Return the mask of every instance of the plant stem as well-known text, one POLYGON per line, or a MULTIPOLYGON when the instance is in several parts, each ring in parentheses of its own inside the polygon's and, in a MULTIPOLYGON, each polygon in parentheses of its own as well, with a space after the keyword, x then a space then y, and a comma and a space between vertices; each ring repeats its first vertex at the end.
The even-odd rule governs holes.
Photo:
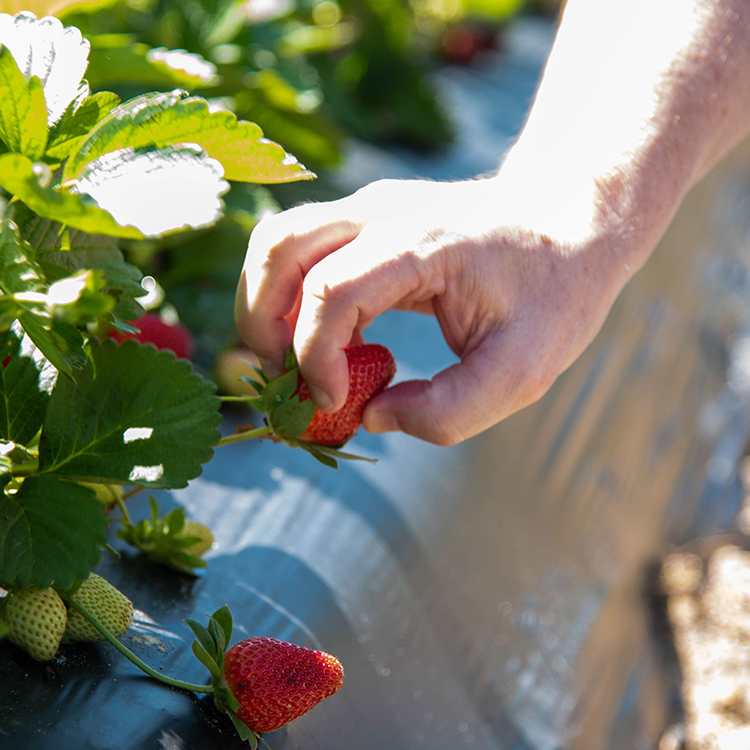
POLYGON ((211 694, 215 691, 211 685, 199 685, 185 682, 171 678, 161 674, 150 667, 119 641, 115 636, 78 602, 71 597, 61 593, 68 605, 75 610, 96 628, 115 648, 135 665, 149 676, 169 686, 190 692, 211 694))
POLYGON ((121 521, 124 525, 128 527, 133 528, 133 524, 130 515, 124 502, 125 496, 122 497, 118 495, 116 498, 116 503, 118 507, 121 512, 123 517, 121 521))
POLYGON ((32 459, 32 460, 14 467, 13 466, 12 472, 13 476, 21 477, 25 476, 29 476, 35 473, 38 469, 38 459, 32 459))
POLYGON ((251 396, 219 396, 220 400, 224 402, 242 402, 257 401, 259 397, 257 396, 251 396))
POLYGON ((129 499, 142 491, 147 488, 139 486, 123 494, 122 499, 123 501, 129 499))
POLYGON ((265 426, 259 428, 235 433, 221 438, 217 445, 221 446, 254 438, 272 434, 272 430, 270 426, 265 426))

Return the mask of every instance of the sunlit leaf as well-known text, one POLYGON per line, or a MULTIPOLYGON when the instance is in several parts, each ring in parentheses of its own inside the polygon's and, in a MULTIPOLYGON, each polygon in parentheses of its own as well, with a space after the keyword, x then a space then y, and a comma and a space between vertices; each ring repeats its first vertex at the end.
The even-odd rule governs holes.
POLYGON ((73 370, 83 367, 87 360, 83 345, 83 339, 78 329, 70 323, 56 318, 46 311, 38 309, 30 309, 22 312, 19 316, 19 322, 29 337, 54 367, 72 377, 73 370))
POLYGON ((25 11, 13 16, 0 13, 0 43, 9 49, 25 78, 38 77, 42 82, 48 115, 47 122, 50 126, 59 119, 76 96, 88 63, 89 44, 76 27, 64 27, 58 19, 51 17, 38 18, 33 14, 25 11))
POLYGON ((148 94, 124 103, 97 125, 65 163, 63 182, 73 181, 80 177, 86 165, 93 160, 107 153, 128 147, 159 146, 186 143, 196 144, 205 150, 206 154, 222 163, 227 179, 240 181, 266 183, 279 183, 315 177, 279 145, 265 138, 260 128, 251 122, 237 120, 232 113, 224 111, 210 112, 205 100, 178 92, 148 94))
POLYGON ((107 542, 106 531, 108 523, 104 514, 104 507, 92 490, 77 484, 50 477, 33 476, 26 479, 16 494, 0 493, 0 582, 6 586, 47 588, 53 583, 63 589, 68 588, 76 578, 84 579, 101 558, 101 549, 107 542))
POLYGON ((0 139, 5 143, 9 150, 24 154, 33 160, 39 159, 44 152, 47 141, 47 110, 41 82, 36 76, 25 79, 10 51, 7 47, 0 47, 0 139))
POLYGON ((93 12, 115 4, 118 0, 0 0, 0 12, 4 13, 15 14, 23 10, 29 11, 40 18, 44 16, 60 16, 68 12, 93 12))
POLYGON ((90 55, 89 79, 97 89, 125 82, 129 84, 138 83, 153 90, 163 90, 176 87, 189 89, 214 87, 220 80, 215 65, 198 54, 179 49, 171 50, 162 47, 154 48, 136 41, 133 34, 103 34, 89 37, 92 47, 90 55))
POLYGON ((215 386, 191 371, 191 364, 185 360, 177 360, 171 352, 157 350, 151 345, 142 346, 132 339, 118 346, 111 339, 101 343, 91 342, 91 361, 76 377, 76 383, 59 378, 49 405, 40 443, 40 469, 42 473, 108 483, 128 483, 158 488, 181 488, 201 473, 201 465, 210 459, 220 436, 217 428, 222 419, 218 411, 220 401, 214 394, 215 386))
POLYGON ((45 153, 47 159, 61 161, 66 158, 69 154, 97 123, 103 119, 111 110, 119 104, 119 96, 109 92, 99 92, 89 97, 69 116, 63 119, 51 134, 45 153))
POLYGON ((26 157, 19 154, 5 154, 0 157, 0 185, 10 193, 15 195, 34 212, 40 216, 58 221, 72 227, 91 234, 102 234, 118 237, 141 239, 143 235, 138 229, 119 225, 111 215, 97 205, 92 199, 54 189, 44 183, 43 176, 26 157))
POLYGON ((0 220, 0 288, 5 294, 12 295, 42 289, 45 285, 41 268, 35 262, 33 251, 29 244, 21 240, 17 226, 8 219, 0 220))
POLYGON ((200 147, 190 144, 180 146, 126 148, 106 153, 86 164, 72 188, 75 192, 89 195, 121 225, 135 227, 145 236, 156 236, 170 231, 211 225, 222 216, 223 206, 220 196, 229 189, 229 185, 223 178, 223 168, 219 162, 208 157, 200 147))
MULTIPOLYGON (((123 262, 122 254, 117 248, 116 239, 110 236, 98 234, 91 234, 78 230, 69 228, 58 221, 39 216, 23 206, 18 206, 15 214, 22 238, 31 245, 37 253, 41 262, 47 253, 55 251, 70 252, 74 253, 81 250, 93 253, 101 251, 101 256, 109 261, 117 258, 116 262, 123 262)), ((82 266, 75 264, 75 269, 79 270, 82 266)))

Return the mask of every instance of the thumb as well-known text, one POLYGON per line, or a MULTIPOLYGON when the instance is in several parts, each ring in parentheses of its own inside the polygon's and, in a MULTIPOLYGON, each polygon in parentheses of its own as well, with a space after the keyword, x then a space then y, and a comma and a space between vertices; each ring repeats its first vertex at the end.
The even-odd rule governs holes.
POLYGON ((399 383, 383 392, 370 402, 363 415, 363 425, 369 433, 400 431, 432 443, 445 446, 453 445, 476 435, 541 397, 553 381, 544 375, 548 368, 542 367, 530 356, 528 345, 523 346, 521 336, 514 335, 508 329, 495 334, 462 360, 437 374, 430 380, 412 380, 399 383))

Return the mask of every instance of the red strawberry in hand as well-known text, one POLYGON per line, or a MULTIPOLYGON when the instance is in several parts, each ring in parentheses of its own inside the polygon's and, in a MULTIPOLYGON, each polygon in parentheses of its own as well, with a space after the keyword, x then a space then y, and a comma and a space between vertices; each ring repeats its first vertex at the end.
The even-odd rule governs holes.
MULTIPOLYGON (((345 443, 355 434, 361 425, 363 412, 370 400, 385 389, 395 375, 396 365, 393 355, 386 347, 378 344, 363 344, 345 348, 349 370, 349 392, 344 406, 335 413, 323 413, 316 409, 309 427, 298 439, 324 446, 336 446, 345 443)), ((311 399, 307 385, 300 376, 298 390, 300 402, 311 399)))
MULTIPOLYGON (((259 368, 253 367, 258 380, 247 376, 241 378, 253 386, 259 396, 247 399, 256 408, 265 414, 266 427, 247 431, 253 436, 272 435, 292 446, 300 447, 328 466, 337 468, 337 458, 358 459, 362 457, 340 452, 338 448, 355 434, 361 425, 363 412, 370 401, 385 389, 395 374, 396 366, 393 356, 386 347, 375 344, 362 344, 345 348, 349 372, 349 389, 347 399, 343 407, 335 413, 328 414, 318 411, 311 398, 308 387, 300 375, 295 356, 290 348, 287 353, 286 373, 270 381, 259 368)), ((245 439, 241 430, 232 441, 245 439)))
POLYGON ((341 687, 344 675, 342 666, 336 658, 328 654, 268 637, 254 637, 239 642, 224 654, 223 675, 227 685, 241 705, 235 715, 254 732, 272 732, 301 716, 341 687))
POLYGON ((139 319, 134 321, 134 325, 140 329, 140 333, 121 333, 114 330, 108 335, 119 343, 132 337, 143 344, 151 343, 158 349, 165 349, 173 351, 178 358, 190 359, 194 351, 194 340, 190 331, 181 323, 168 324, 159 315, 152 313, 147 313, 139 319))

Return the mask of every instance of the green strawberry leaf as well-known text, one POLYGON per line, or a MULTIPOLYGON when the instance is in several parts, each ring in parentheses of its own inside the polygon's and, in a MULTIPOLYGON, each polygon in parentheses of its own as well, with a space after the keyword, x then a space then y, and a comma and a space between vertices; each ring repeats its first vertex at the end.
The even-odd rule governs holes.
POLYGON ((218 622, 213 618, 209 618, 208 630, 212 639, 216 645, 219 653, 222 654, 226 651, 228 644, 226 640, 226 635, 224 630, 218 622))
POLYGON ((276 408, 271 421, 274 431, 279 437, 288 438, 293 438, 305 432, 311 424, 315 410, 314 402, 310 399, 300 402, 298 395, 294 397, 284 404, 276 408))
POLYGON ((184 621, 188 625, 200 644, 211 656, 211 658, 215 660, 216 648, 216 643, 205 627, 200 623, 187 617, 184 621))
POLYGON ((0 620, 0 639, 4 638, 5 637, 9 634, 10 630, 9 626, 4 622, 0 620))
POLYGON ((338 462, 332 457, 315 449, 315 446, 308 446, 301 442, 295 443, 308 452, 318 461, 329 468, 338 469, 338 462))
POLYGON ((211 620, 217 622, 223 631, 224 632, 225 644, 230 644, 233 630, 233 620, 231 612, 227 605, 224 605, 211 615, 211 620))
POLYGON ((259 382, 256 380, 248 376, 240 376, 238 380, 245 382, 249 384, 259 393, 263 390, 264 384, 259 382))
POLYGON ((74 228, 88 233, 135 239, 141 239, 145 236, 135 227, 119 225, 109 213, 98 206, 90 197, 57 190, 48 185, 49 174, 21 154, 3 154, 0 158, 0 186, 23 202, 27 207, 40 216, 55 220, 74 228))
POLYGON ((168 90, 177 87, 189 89, 213 87, 221 80, 216 74, 216 66, 199 55, 182 50, 167 50, 163 47, 151 49, 148 45, 134 41, 133 34, 104 34, 89 37, 92 44, 90 68, 96 88, 125 83, 132 85, 137 83, 152 90, 168 90))
POLYGON ((218 665, 206 649, 197 640, 192 643, 192 651, 196 657, 207 669, 211 675, 212 681, 217 680, 221 680, 221 671, 218 665))
MULTIPOLYGON (((61 120, 55 128, 51 131, 44 155, 47 161, 59 163, 67 157, 87 135, 94 126, 110 113, 112 109, 118 105, 120 100, 116 94, 109 92, 99 92, 83 100, 82 104, 68 116, 61 120)), ((27 153, 30 158, 39 159, 41 155, 33 157, 27 153)))
POLYGON ((258 738, 256 734, 234 714, 234 712, 226 711, 227 714, 232 721, 238 734, 242 740, 248 742, 252 750, 257 750, 258 744, 258 738))
POLYGON ((51 251, 72 252, 82 250, 93 251, 108 251, 117 253, 118 261, 122 263, 122 255, 118 249, 116 239, 110 236, 99 234, 90 234, 86 232, 70 228, 58 221, 39 216, 22 204, 17 204, 15 216, 22 238, 32 246, 39 256, 51 251))
POLYGON ((48 135, 47 120, 47 109, 42 82, 37 76, 31 76, 27 81, 10 51, 7 47, 0 46, 0 138, 11 151, 23 154, 35 161, 44 155, 48 135))
POLYGON ((13 222, 6 218, 0 221, 0 289, 8 295, 37 291, 45 287, 42 269, 36 264, 33 251, 29 244, 21 239, 18 228, 13 222))
POLYGON ((144 146, 137 148, 127 147, 106 153, 86 163, 76 180, 68 184, 75 193, 88 195, 103 209, 109 212, 120 225, 135 227, 146 236, 157 236, 178 230, 208 226, 216 222, 223 214, 222 195, 229 190, 229 185, 223 178, 223 168, 219 162, 209 157, 199 145, 190 143, 179 145, 144 146))
POLYGON ((292 346, 289 346, 285 353, 285 368, 288 372, 294 369, 297 369, 298 365, 296 355, 292 346))
MULTIPOLYGON (((319 445, 308 443, 307 445, 315 451, 315 452, 324 454, 333 457, 348 460, 352 460, 365 461, 371 463, 377 463, 377 459, 373 459, 342 451, 334 447, 330 446, 319 445)), ((302 443, 305 448, 304 441, 298 441, 302 443)))
POLYGON ((101 559, 101 549, 106 543, 107 520, 104 514, 104 506, 97 500, 94 491, 80 485, 51 477, 33 476, 27 478, 15 494, 0 493, 0 581, 6 586, 47 588, 53 583, 63 590, 69 588, 76 578, 85 579, 91 570, 101 559))
POLYGON ((37 310, 25 310, 19 316, 19 321, 23 329, 42 353, 56 369, 72 378, 73 370, 83 367, 87 360, 83 345, 83 339, 78 329, 72 324, 54 317, 45 311, 37 310))
POLYGON ((127 148, 138 149, 143 147, 158 148, 173 144, 197 144, 208 156, 217 160, 223 165, 225 177, 230 180, 261 183, 280 183, 315 177, 277 144, 265 138, 260 128, 252 122, 238 121, 233 113, 224 111, 210 112, 206 100, 196 97, 189 97, 186 92, 177 90, 169 93, 150 93, 135 98, 119 106, 90 131, 88 136, 69 157, 64 168, 63 183, 80 179, 87 164, 111 152, 127 148))
POLYGON ((283 375, 269 382, 263 389, 261 394, 263 401, 265 410, 273 424, 273 413, 277 408, 286 404, 293 395, 297 387, 298 381, 298 371, 295 369, 289 371, 283 375))
POLYGON ((178 534, 184 526, 185 520, 184 510, 181 508, 176 508, 168 514, 164 519, 164 525, 167 531, 167 535, 174 536, 178 534))
POLYGON ((30 442, 41 428, 49 399, 48 388, 50 379, 54 375, 41 357, 34 358, 33 347, 21 347, 22 338, 16 330, 11 329, 0 334, 0 435, 3 439, 24 445, 30 442))
MULTIPOLYGON (((47 124, 51 126, 59 120, 79 94, 83 78, 88 62, 89 43, 75 26, 64 27, 56 18, 35 17, 28 13, 20 13, 13 17, 0 18, 0 44, 10 48, 18 66, 26 78, 38 77, 43 83, 47 114, 47 124)), ((24 0, 22 10, 31 10, 27 4, 34 0, 24 0)))
MULTIPOLYGON (((199 557, 188 553, 179 551, 179 549, 173 549, 167 559, 163 561, 168 566, 180 572, 190 575, 195 575, 194 569, 207 567, 206 561, 199 557)), ((178 546, 182 544, 182 540, 178 540, 178 546)))
POLYGON ((112 339, 100 343, 92 339, 90 343, 90 361, 78 375, 76 384, 60 378, 52 394, 40 442, 40 472, 93 482, 131 484, 156 488, 180 488, 201 473, 201 464, 209 461, 220 438, 217 428, 222 419, 218 411, 221 401, 215 394, 215 386, 192 371, 189 361, 176 359, 171 353, 129 339, 118 346, 112 339))

